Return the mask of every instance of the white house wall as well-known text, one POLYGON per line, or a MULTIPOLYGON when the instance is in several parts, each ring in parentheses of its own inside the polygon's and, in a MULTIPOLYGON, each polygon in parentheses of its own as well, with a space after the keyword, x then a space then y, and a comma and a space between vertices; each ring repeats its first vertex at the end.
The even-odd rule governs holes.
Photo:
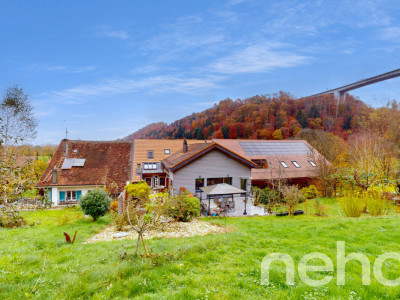
POLYGON ((251 176, 251 168, 244 165, 226 155, 220 151, 214 150, 177 171, 170 175, 170 179, 172 179, 172 186, 174 191, 178 191, 180 187, 186 188, 190 193, 195 194, 195 179, 200 178, 198 177, 204 178, 204 185, 207 186, 207 178, 232 177, 232 185, 241 189, 241 179, 248 179, 248 183, 251 176))
POLYGON ((69 186, 67 187, 51 187, 51 194, 52 192, 51 198, 53 205, 59 205, 60 203, 60 192, 63 191, 81 191, 81 197, 87 194, 88 191, 97 189, 103 187, 95 186, 69 186))

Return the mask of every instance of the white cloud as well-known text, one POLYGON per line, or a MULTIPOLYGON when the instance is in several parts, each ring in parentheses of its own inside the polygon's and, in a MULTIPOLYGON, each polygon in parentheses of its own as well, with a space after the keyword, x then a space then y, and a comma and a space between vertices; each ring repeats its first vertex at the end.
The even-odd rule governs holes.
POLYGON ((68 68, 64 67, 66 66, 61 66, 62 65, 58 66, 52 66, 44 67, 43 69, 47 71, 62 71, 68 68))
POLYGON ((400 38, 400 26, 394 26, 392 27, 388 27, 380 30, 379 33, 380 38, 384 40, 390 41, 394 41, 398 42, 400 38))
POLYGON ((250 73, 257 73, 266 72, 278 68, 291 67, 305 63, 310 58, 290 51, 282 49, 284 45, 278 44, 274 44, 270 45, 266 44, 261 44, 259 45, 249 46, 223 58, 217 60, 209 65, 209 68, 218 73, 227 74, 250 73))
POLYGON ((95 69, 95 66, 72 67, 68 67, 63 65, 57 65, 37 64, 32 64, 28 66, 24 69, 40 71, 55 72, 63 71, 69 73, 81 73, 91 71, 95 69))
POLYGON ((153 94, 164 93, 172 91, 189 94, 195 93, 197 94, 201 93, 205 90, 215 89, 219 87, 218 82, 224 78, 216 75, 202 78, 178 76, 170 76, 161 76, 149 77, 141 79, 128 78, 110 79, 97 84, 87 85, 82 85, 62 90, 45 93, 36 97, 36 101, 41 103, 56 102, 60 102, 68 104, 75 104, 90 100, 96 97, 102 97, 128 93, 142 93, 153 94))
POLYGON ((68 72, 71 73, 82 73, 94 70, 95 68, 95 66, 84 66, 86 67, 81 67, 69 69, 68 72))
POLYGON ((98 31, 97 35, 105 37, 113 38, 122 40, 126 40, 130 38, 130 36, 127 31, 121 30, 114 30, 107 26, 101 26, 98 31))

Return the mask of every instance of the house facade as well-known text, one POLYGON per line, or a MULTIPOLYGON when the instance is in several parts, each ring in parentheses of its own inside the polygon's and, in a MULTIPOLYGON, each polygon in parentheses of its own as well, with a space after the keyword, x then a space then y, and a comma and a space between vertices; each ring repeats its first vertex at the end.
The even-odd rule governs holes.
MULTIPOLYGON (((133 150, 133 154, 132 158, 133 164, 132 182, 145 181, 148 185, 154 189, 162 190, 169 186, 169 178, 164 167, 161 162, 163 160, 182 149, 183 140, 166 140, 144 139, 135 139, 132 144, 133 150)), ((188 145, 199 144, 199 140, 187 140, 188 145)))
POLYGON ((205 142, 191 145, 187 145, 184 140, 182 150, 177 152, 164 160, 162 162, 170 181, 170 192, 177 193, 182 186, 191 193, 201 195, 201 187, 213 185, 221 183, 225 183, 248 191, 251 185, 251 171, 256 165, 248 159, 244 158, 214 142, 205 142))

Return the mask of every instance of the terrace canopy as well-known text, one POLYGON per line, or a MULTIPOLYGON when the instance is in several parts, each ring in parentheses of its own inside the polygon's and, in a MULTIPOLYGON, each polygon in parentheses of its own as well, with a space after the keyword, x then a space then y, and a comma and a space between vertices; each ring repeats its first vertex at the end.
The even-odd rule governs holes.
POLYGON ((245 197, 245 209, 243 215, 247 215, 246 209, 247 199, 247 192, 244 190, 240 189, 228 184, 222 183, 220 184, 212 185, 199 188, 203 191, 203 192, 207 194, 208 203, 207 214, 208 216, 210 211, 211 198, 231 197, 233 202, 234 198, 234 195, 240 195, 245 197))

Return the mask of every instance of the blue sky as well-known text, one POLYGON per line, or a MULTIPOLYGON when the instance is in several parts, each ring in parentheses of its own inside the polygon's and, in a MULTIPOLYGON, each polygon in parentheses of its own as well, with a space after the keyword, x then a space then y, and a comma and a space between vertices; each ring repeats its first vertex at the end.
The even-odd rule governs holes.
MULTIPOLYGON (((299 98, 392 70, 400 68, 400 1, 370 0, 334 1, 260 1, 256 0, 204 1, 98 1, 2 1, 0 5, 0 91, 16 84, 23 88, 33 102, 39 123, 36 144, 57 143, 64 137, 67 126, 70 139, 106 140, 123 137, 152 122, 162 121, 171 122, 193 112, 202 111, 221 99, 230 98, 244 98, 259 94, 271 94, 284 89, 299 98)), ((378 106, 392 99, 400 100, 400 77, 351 92, 371 105, 378 106)))

